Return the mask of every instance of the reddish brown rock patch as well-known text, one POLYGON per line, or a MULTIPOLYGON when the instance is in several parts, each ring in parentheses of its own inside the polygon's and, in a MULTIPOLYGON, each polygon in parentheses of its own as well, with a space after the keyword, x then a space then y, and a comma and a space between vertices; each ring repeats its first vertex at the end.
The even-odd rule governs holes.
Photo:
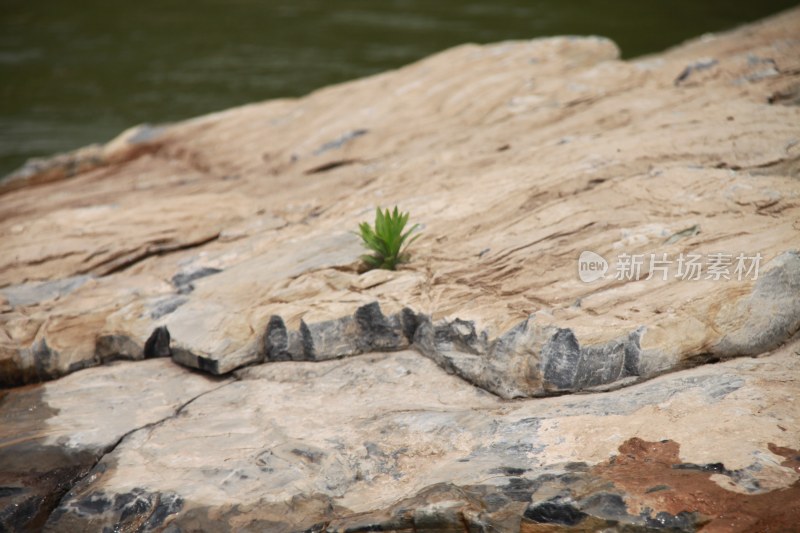
POLYGON ((794 472, 800 473, 800 451, 791 448, 778 446, 772 443, 768 443, 768 450, 774 454, 784 457, 785 459, 781 464, 784 466, 790 467, 794 472))
MULTIPOLYGON (((678 443, 672 441, 648 442, 638 438, 631 438, 619 447, 620 454, 594 469, 597 475, 608 479, 627 493, 626 502, 632 515, 649 508, 651 517, 660 512, 676 515, 682 512, 698 513, 708 520, 700 530, 706 532, 782 532, 797 531, 800 526, 800 481, 787 488, 761 494, 747 495, 726 490, 710 479, 711 474, 725 472, 723 465, 687 465, 680 460, 678 443)), ((798 451, 769 444, 770 451, 788 458, 783 464, 798 469, 798 451)))

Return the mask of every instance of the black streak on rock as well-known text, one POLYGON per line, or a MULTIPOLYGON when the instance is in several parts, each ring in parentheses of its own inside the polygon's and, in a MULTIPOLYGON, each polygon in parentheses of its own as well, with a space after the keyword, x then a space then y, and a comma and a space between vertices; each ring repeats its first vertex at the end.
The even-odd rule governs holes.
POLYGON ((36 373, 39 379, 41 380, 56 376, 51 370, 51 360, 53 357, 53 352, 48 345, 45 338, 42 338, 32 345, 31 349, 35 364, 36 373))
POLYGON ((334 169, 344 166, 350 165, 360 162, 356 159, 343 159, 326 163, 312 168, 305 171, 304 174, 309 175, 319 173, 327 172, 334 169))
MULTIPOLYGON (((191 282, 198 279, 222 272, 222 270, 209 267, 203 267, 193 271, 175 274, 171 280, 173 285, 181 292, 181 288, 184 287, 191 286, 191 282)), ((190 290, 186 292, 191 292, 190 290)))
POLYGON ((699 521, 694 513, 684 512, 675 515, 665 512, 660 512, 654 517, 645 517, 645 521, 647 526, 652 528, 676 531, 696 531, 695 526, 699 521))
POLYGON ((150 313, 151 319, 156 320, 173 312, 188 301, 187 297, 173 296, 161 300, 156 303, 150 313))
POLYGON ((316 356, 314 348, 314 344, 311 333, 305 321, 301 320, 300 327, 301 341, 305 358, 311 360, 315 360, 316 356))
POLYGON ((685 67, 683 71, 678 76, 674 81, 674 86, 679 86, 689 78, 692 73, 709 69, 717 65, 718 61, 715 59, 710 59, 706 60, 698 61, 685 67))
POLYGON ((416 332, 417 318, 410 310, 387 317, 381 312, 380 305, 376 302, 359 307, 353 315, 331 320, 309 324, 301 320, 299 332, 289 331, 279 316, 271 317, 264 336, 264 350, 268 361, 303 360, 320 361, 378 351, 384 352, 401 350, 409 347, 408 336, 416 332))
POLYGON ((556 500, 535 504, 530 504, 523 514, 524 518, 538 523, 557 524, 569 526, 575 526, 585 519, 588 515, 578 509, 571 503, 556 500))
POLYGON ((61 498, 77 480, 86 475, 98 459, 100 450, 77 450, 58 446, 42 445, 32 441, 26 441, 4 447, 0 456, 0 502, 0 531, 41 531, 43 525, 61 498))
POLYGON ((287 361, 292 359, 288 351, 288 333, 284 322, 280 316, 274 315, 270 317, 264 337, 264 346, 265 356, 267 361, 287 361))
POLYGON ((571 329, 559 329, 543 347, 541 353, 541 358, 544 364, 544 377, 548 386, 556 390, 569 390, 573 384, 581 354, 580 345, 571 329))
POLYGON ((623 498, 618 494, 602 492, 592 495, 582 501, 580 506, 583 511, 596 517, 600 517, 606 519, 624 521, 629 516, 627 508, 623 498))
POLYGON ((177 514, 183 509, 184 501, 180 496, 172 493, 151 493, 141 488, 134 488, 129 492, 110 496, 100 493, 91 492, 84 495, 80 494, 81 487, 70 492, 60 506, 47 522, 48 529, 60 531, 87 531, 96 529, 96 524, 101 523, 113 524, 113 531, 158 531, 169 516, 177 514))
POLYGON ((103 335, 98 338, 95 345, 95 356, 102 364, 117 360, 138 360, 143 358, 143 350, 142 346, 126 335, 113 335, 103 335))
POLYGON ((401 316, 396 315, 388 318, 383 314, 378 303, 374 302, 358 308, 354 315, 359 330, 357 344, 362 353, 372 351, 394 351, 408 347, 408 342, 403 330, 401 316))
POLYGON ((352 140, 368 133, 368 129, 357 129, 343 135, 335 140, 326 143, 322 145, 313 152, 313 155, 320 155, 327 151, 338 149, 348 143, 352 140))
POLYGON ((421 316, 408 307, 402 309, 400 314, 403 333, 409 343, 413 342, 416 331, 419 326, 421 320, 421 316))
POLYGON ((170 344, 171 339, 170 334, 166 326, 161 326, 154 329, 150 336, 145 343, 144 350, 144 358, 168 357, 171 355, 170 344))
POLYGON ((640 340, 646 328, 640 327, 629 335, 629 339, 625 346, 624 358, 623 376, 639 376, 639 364, 641 352, 640 340))
POLYGON ((457 318, 451 322, 448 322, 435 326, 434 335, 435 342, 439 345, 443 345, 461 352, 476 355, 481 355, 487 353, 487 341, 485 333, 479 336, 477 332, 473 321, 468 321, 457 318))
POLYGON ((640 328, 625 337, 614 339, 605 343, 581 347, 574 333, 569 329, 558 329, 541 349, 541 359, 544 370, 545 389, 556 391, 576 391, 612 383, 626 377, 639 375, 640 339, 644 329, 640 328))
POLYGON ((730 476, 734 474, 733 472, 725 468, 724 463, 695 464, 691 463, 681 463, 672 465, 672 469, 685 470, 696 470, 704 472, 718 473, 730 476))

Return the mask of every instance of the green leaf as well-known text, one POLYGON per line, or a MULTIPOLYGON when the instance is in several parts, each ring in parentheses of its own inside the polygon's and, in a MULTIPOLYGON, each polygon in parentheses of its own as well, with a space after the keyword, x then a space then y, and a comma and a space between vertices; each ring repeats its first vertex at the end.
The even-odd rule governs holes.
POLYGON ((415 235, 411 238, 411 234, 419 228, 419 224, 414 224, 411 228, 404 232, 411 214, 402 212, 395 206, 393 210, 376 207, 374 227, 366 222, 360 222, 358 234, 361 238, 363 247, 369 250, 374 254, 361 256, 362 261, 370 268, 381 268, 393 270, 397 264, 408 261, 410 255, 405 251, 420 235, 415 235))
POLYGON ((383 262, 381 258, 375 256, 367 255, 362 255, 361 260, 371 267, 376 268, 380 267, 383 262))

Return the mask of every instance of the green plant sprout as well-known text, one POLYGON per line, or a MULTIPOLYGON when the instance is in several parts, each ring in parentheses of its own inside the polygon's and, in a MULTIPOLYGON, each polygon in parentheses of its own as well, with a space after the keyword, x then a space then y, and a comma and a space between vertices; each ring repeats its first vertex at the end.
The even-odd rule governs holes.
POLYGON ((418 229, 419 224, 414 224, 411 228, 404 232, 410 213, 400 213, 396 205, 392 213, 388 208, 383 213, 380 207, 376 208, 376 215, 374 228, 366 221, 359 224, 359 235, 362 240, 362 245, 374 253, 362 255, 361 260, 371 269, 378 268, 390 270, 395 270, 397 265, 409 261, 410 255, 406 250, 420 235, 415 235, 410 239, 411 234, 418 229))

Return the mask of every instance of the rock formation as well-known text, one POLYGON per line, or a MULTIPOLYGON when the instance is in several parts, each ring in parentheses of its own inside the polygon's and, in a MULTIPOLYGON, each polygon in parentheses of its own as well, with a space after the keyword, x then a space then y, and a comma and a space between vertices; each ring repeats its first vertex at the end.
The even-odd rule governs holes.
POLYGON ((800 371, 800 9, 761 22, 691 42, 654 56, 621 62, 616 45, 605 38, 554 38, 455 48, 401 69, 317 91, 301 99, 266 101, 167 126, 138 126, 107 144, 32 162, 0 183, 0 489, 0 530, 101 531, 561 531, 627 530, 787 531, 800 522, 799 393, 800 371), (360 244, 351 232, 379 206, 397 204, 425 227, 409 263, 396 271, 359 271, 360 244), (579 276, 581 253, 590 251, 592 281, 579 276), (705 270, 686 274, 694 256, 705 270))

